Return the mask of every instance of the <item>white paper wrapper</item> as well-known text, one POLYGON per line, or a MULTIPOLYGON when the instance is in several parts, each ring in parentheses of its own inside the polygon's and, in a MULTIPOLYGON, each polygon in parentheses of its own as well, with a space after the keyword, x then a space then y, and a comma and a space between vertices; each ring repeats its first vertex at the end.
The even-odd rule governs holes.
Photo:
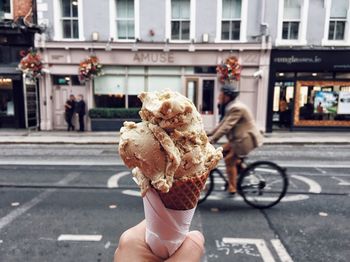
POLYGON ((190 226, 195 210, 195 208, 188 210, 175 210, 167 209, 162 202, 157 193, 154 189, 150 188, 143 199, 146 222, 146 242, 150 247, 153 253, 164 259, 168 258, 170 256, 180 247, 189 231, 190 226))

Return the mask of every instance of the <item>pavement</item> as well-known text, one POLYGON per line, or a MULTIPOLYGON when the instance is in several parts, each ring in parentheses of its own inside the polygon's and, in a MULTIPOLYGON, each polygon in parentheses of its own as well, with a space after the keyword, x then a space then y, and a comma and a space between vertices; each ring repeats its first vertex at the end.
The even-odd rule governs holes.
MULTIPOLYGON (((83 144, 118 144, 119 140, 119 132, 78 132, 56 131, 42 131, 20 130, 0 130, 0 144, 83 144)), ((350 132, 293 132, 279 131, 281 132, 266 133, 265 135, 264 144, 289 144, 293 145, 302 144, 337 144, 339 145, 350 144, 350 132)), ((227 139, 223 138, 218 143, 225 143, 227 139)))

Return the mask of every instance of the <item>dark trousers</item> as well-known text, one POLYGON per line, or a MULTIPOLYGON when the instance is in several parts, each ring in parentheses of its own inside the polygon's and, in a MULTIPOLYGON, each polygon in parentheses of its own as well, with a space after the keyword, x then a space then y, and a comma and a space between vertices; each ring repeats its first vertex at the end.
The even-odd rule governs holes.
POLYGON ((74 130, 74 124, 73 126, 72 121, 73 113, 66 112, 66 121, 68 125, 68 131, 73 130, 74 130))
POLYGON ((83 131, 84 131, 84 114, 78 114, 79 116, 79 125, 80 129, 78 130, 83 131))

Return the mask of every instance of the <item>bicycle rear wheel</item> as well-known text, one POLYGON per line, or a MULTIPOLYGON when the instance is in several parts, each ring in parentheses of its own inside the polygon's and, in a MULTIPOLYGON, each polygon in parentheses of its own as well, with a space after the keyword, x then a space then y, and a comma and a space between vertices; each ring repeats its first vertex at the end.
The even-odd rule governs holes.
POLYGON ((288 185, 288 179, 284 169, 274 163, 267 161, 259 161, 255 162, 247 167, 240 176, 238 180, 238 188, 239 192, 243 198, 246 203, 256 208, 262 209, 271 207, 277 204, 285 195, 287 191, 288 185))
POLYGON ((207 198, 211 193, 214 187, 214 178, 213 173, 216 172, 217 169, 215 169, 211 171, 206 181, 206 183, 202 191, 201 191, 199 199, 198 204, 200 204, 206 200, 207 198))

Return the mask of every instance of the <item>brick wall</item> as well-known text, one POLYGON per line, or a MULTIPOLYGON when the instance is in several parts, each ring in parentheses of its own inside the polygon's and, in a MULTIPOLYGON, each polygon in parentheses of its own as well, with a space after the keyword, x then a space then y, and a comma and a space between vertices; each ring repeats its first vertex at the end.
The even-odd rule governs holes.
MULTIPOLYGON (((25 17, 30 11, 30 10, 32 7, 32 0, 12 0, 14 13, 14 18, 15 22, 18 18, 22 17, 25 17)), ((30 14, 26 21, 31 22, 32 22, 32 14, 30 14)))

